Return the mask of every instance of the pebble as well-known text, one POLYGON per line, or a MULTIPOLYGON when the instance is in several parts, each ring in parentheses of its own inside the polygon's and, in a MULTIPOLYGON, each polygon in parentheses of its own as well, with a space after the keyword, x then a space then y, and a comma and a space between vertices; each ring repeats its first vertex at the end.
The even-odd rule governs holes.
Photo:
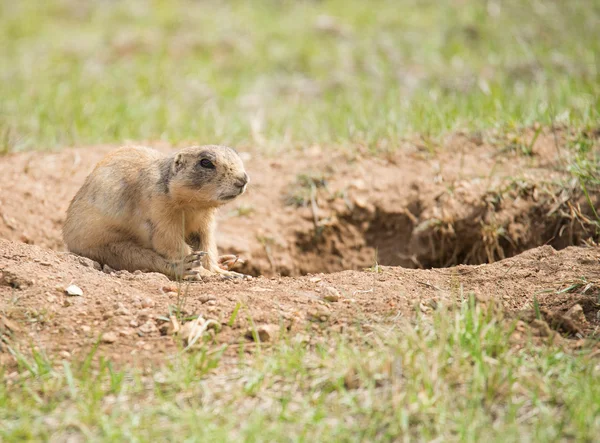
POLYGON ((566 317, 580 324, 585 325, 587 322, 582 306, 579 304, 575 304, 566 312, 565 317, 566 317))
POLYGON ((85 257, 79 257, 81 256, 77 257, 77 258, 80 264, 86 267, 89 267, 99 271, 103 270, 102 269, 101 265, 97 262, 92 260, 85 257))
POLYGON ((82 331, 86 333, 91 331, 91 327, 87 325, 82 325, 81 328, 82 331))
POLYGON ((71 355, 68 351, 62 351, 58 354, 62 357, 68 359, 72 356, 71 355))
POLYGON ((113 332, 108 332, 104 334, 103 333, 101 341, 104 343, 110 344, 116 342, 117 340, 117 335, 113 332))
POLYGON ((66 294, 70 296, 83 296, 83 292, 82 289, 75 285, 69 285, 65 290, 66 294))
POLYGON ((340 295, 339 291, 335 288, 331 286, 325 288, 325 293, 323 296, 324 299, 330 302, 335 302, 339 301, 340 297, 340 295))
POLYGON ((279 335, 280 331, 280 326, 275 324, 265 324, 257 326, 255 330, 250 327, 245 334, 246 338, 255 340, 257 336, 260 342, 271 342, 276 340, 279 335))
POLYGON ((326 308, 322 306, 318 306, 307 313, 307 317, 310 321, 325 322, 328 320, 331 314, 330 313, 326 308))
POLYGON ((121 305, 114 311, 114 315, 121 316, 125 316, 130 315, 130 311, 122 305, 121 305))
POLYGON ((159 331, 158 330, 154 322, 150 320, 149 320, 139 327, 139 331, 145 334, 150 334, 154 332, 159 331))
POLYGON ((57 301, 57 297, 53 295, 49 294, 51 293, 46 293, 47 297, 47 301, 50 303, 53 303, 57 301))
POLYGON ((165 285, 161 288, 163 292, 167 293, 170 292, 177 292, 178 288, 177 285, 173 284, 169 284, 165 285))
POLYGON ((142 308, 153 308, 155 305, 155 301, 150 298, 146 298, 141 302, 142 308))
POLYGON ((199 296, 198 300, 202 303, 207 303, 208 301, 215 300, 215 298, 214 296, 209 294, 207 294, 199 296))

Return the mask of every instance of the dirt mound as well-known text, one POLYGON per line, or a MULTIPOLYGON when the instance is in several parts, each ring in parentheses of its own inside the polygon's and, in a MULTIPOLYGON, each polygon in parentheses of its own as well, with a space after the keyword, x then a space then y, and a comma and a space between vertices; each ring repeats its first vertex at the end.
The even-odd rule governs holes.
MULTIPOLYGON (((575 136, 564 130, 558 132, 529 130, 514 136, 456 134, 449 136, 438 146, 420 141, 407 142, 391 154, 375 157, 366 152, 336 149, 335 153, 317 146, 304 152, 290 153, 278 159, 243 153, 252 181, 248 194, 221 211, 218 241, 222 252, 241 254, 246 260, 244 272, 256 275, 297 275, 370 267, 376 263, 414 268, 424 268, 493 262, 546 243, 558 249, 599 239, 598 224, 578 182, 564 170, 573 149, 566 148, 575 136)), ((69 202, 95 163, 114 147, 65 150, 59 153, 32 153, 12 155, 0 159, 0 237, 64 251, 60 231, 69 202)), ((600 206, 600 189, 589 189, 592 206, 600 206)), ((597 149, 598 139, 593 133, 589 142, 597 149)))
MULTIPOLYGON (((600 189, 589 189, 589 200, 565 168, 572 151, 566 148, 574 136, 566 131, 524 131, 517 136, 453 134, 438 146, 417 140, 408 142, 392 153, 375 157, 367 151, 336 149, 335 153, 317 146, 276 159, 243 152, 252 181, 248 194, 221 211, 218 241, 222 253, 236 253, 246 258, 244 272, 263 276, 248 282, 215 280, 181 287, 159 274, 104 273, 97 263, 65 252, 60 232, 68 203, 94 165, 113 147, 65 150, 59 153, 32 153, 9 155, 0 160, 0 357, 13 362, 12 352, 34 346, 65 358, 88 352, 100 340, 100 350, 117 361, 156 362, 178 348, 171 334, 184 320, 198 315, 215 321, 220 331, 211 339, 216 343, 245 344, 249 326, 262 327, 267 339, 278 325, 296 335, 311 331, 319 335, 350 328, 369 329, 369 325, 391 323, 470 296, 497 301, 508 316, 547 335, 556 331, 568 338, 587 337, 599 327, 599 247, 568 248, 572 245, 592 245, 599 239, 598 224, 592 216, 592 206, 600 206, 600 189), (72 284, 82 290, 83 296, 69 296, 64 291, 72 284), (406 269, 457 266, 432 270, 406 269), (318 273, 297 279, 284 277, 318 273), (467 266, 488 262, 492 265, 467 266)), ((590 142, 597 150, 598 138, 590 142)))
POLYGON ((480 300, 494 300, 503 310, 529 324, 538 322, 561 332, 565 337, 580 338, 593 333, 600 325, 598 298, 600 294, 600 248, 570 248, 557 252, 549 245, 491 265, 461 266, 450 269, 414 270, 397 267, 381 267, 367 271, 349 271, 296 278, 277 277, 272 278, 260 277, 250 281, 215 281, 185 285, 180 288, 161 274, 120 272, 109 274, 102 272, 94 262, 73 255, 0 239, 0 296, 1 356, 5 364, 14 362, 11 351, 29 353, 31 345, 54 357, 67 358, 84 356, 99 342, 101 355, 107 355, 115 362, 158 363, 181 348, 168 331, 169 314, 190 319, 197 315, 216 321, 219 331, 212 339, 215 345, 228 343, 234 354, 240 343, 248 343, 248 328, 252 326, 263 334, 283 326, 294 337, 308 333, 315 336, 352 329, 366 331, 374 325, 393 324, 411 319, 417 310, 426 315, 433 310, 459 302, 473 294, 480 300), (72 285, 79 287, 83 295, 68 295, 65 289, 72 285))

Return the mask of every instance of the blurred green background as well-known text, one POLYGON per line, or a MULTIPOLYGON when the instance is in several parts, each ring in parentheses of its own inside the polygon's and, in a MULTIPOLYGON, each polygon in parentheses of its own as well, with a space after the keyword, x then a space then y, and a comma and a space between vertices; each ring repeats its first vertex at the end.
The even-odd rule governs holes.
POLYGON ((0 5, 0 150, 7 152, 78 144, 119 143, 128 140, 149 141, 225 143, 277 150, 314 143, 337 144, 365 144, 372 148, 393 147, 399 138, 415 132, 436 136, 450 130, 530 125, 533 121, 588 125, 598 121, 600 102, 600 0, 520 0, 276 1, 153 1, 1 0, 0 5))

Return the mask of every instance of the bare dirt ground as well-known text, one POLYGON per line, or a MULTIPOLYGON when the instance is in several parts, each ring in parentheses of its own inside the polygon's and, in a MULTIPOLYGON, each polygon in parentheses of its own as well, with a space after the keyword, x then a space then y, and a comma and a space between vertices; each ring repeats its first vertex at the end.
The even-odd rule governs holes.
MULTIPOLYGON (((600 255, 591 207, 577 182, 561 168, 569 156, 566 146, 572 136, 567 130, 542 131, 536 139, 531 130, 509 136, 493 134, 448 136, 439 146, 428 140, 407 141, 402 149, 375 157, 366 150, 323 149, 318 146, 277 158, 242 151, 252 180, 248 194, 235 203, 222 209, 218 242, 222 253, 240 254, 246 261, 240 270, 259 277, 249 281, 221 281, 216 279, 181 287, 159 274, 104 273, 98 264, 65 252, 60 233, 68 203, 96 162, 114 147, 106 146, 65 150, 57 153, 26 153, 0 157, 0 358, 5 365, 15 361, 9 350, 36 346, 49 354, 69 358, 86 354, 104 333, 99 352, 121 362, 154 363, 180 348, 167 329, 169 309, 181 304, 181 291, 187 293, 183 313, 217 320, 221 327, 212 340, 216 343, 248 343, 247 332, 252 322, 271 339, 277 324, 299 338, 396 322, 453 303, 473 293, 481 300, 492 300, 512 318, 519 318, 535 336, 555 336, 572 344, 597 333, 599 327, 600 255), (66 296, 65 288, 73 283, 83 290, 83 296, 66 296)), ((592 204, 600 207, 600 193, 591 189, 592 204)))

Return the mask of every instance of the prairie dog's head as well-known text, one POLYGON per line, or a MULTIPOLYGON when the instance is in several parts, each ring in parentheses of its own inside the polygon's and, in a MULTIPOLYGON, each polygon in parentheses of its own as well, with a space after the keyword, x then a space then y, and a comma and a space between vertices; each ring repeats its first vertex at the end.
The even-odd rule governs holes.
POLYGON ((225 146, 211 145, 195 146, 183 149, 175 155, 172 165, 171 193, 178 201, 209 206, 219 206, 233 200, 245 191, 249 180, 242 161, 238 154, 231 148, 225 146))

